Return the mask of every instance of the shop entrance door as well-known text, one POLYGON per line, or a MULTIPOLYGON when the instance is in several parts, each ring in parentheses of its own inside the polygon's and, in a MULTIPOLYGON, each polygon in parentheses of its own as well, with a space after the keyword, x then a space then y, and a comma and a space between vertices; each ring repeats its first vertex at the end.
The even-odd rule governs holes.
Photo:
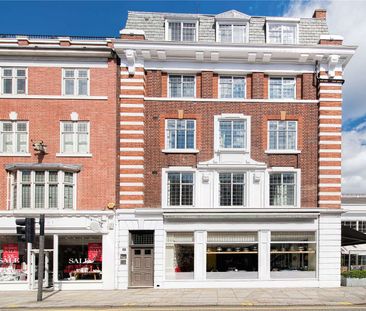
MULTIPOLYGON (((43 288, 48 289, 46 288, 51 289, 53 286, 53 250, 45 250, 44 253, 44 262, 45 264, 43 278, 43 288)), ((31 288, 33 289, 37 289, 38 287, 38 279, 39 257, 39 251, 38 249, 34 249, 31 253, 31 288)))
POLYGON ((132 231, 130 237, 130 269, 130 287, 153 287, 154 283, 154 231, 132 231))

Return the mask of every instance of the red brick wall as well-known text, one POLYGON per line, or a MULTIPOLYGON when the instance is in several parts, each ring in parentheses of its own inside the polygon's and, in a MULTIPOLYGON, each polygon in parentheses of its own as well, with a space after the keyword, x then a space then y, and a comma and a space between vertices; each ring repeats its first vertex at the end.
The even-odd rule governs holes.
POLYGON ((145 207, 161 207, 161 169, 170 166, 196 166, 197 162, 206 161, 213 158, 214 130, 214 116, 223 113, 241 113, 251 116, 251 155, 254 160, 266 162, 268 166, 293 166, 301 169, 301 207, 311 208, 317 206, 318 134, 318 107, 316 103, 292 104, 270 103, 253 103, 247 104, 243 103, 193 102, 168 102, 150 101, 145 104, 145 165, 144 169, 145 181, 145 207), (199 116, 201 120, 200 129, 197 133, 197 139, 200 143, 198 154, 162 154, 162 130, 164 119, 161 115, 177 115, 177 110, 183 110, 185 115, 192 115, 199 116), (307 142, 299 155, 265 155, 266 143, 266 129, 267 125, 263 118, 267 116, 280 118, 281 111, 286 111, 287 116, 299 120, 299 148, 303 142, 307 142), (306 131, 302 125, 306 123, 306 131))
MULTIPOLYGON (((116 141, 117 125, 117 65, 115 60, 110 60, 107 68, 91 68, 91 94, 108 96, 108 100, 81 100, 19 99, 0 99, 1 108, 0 115, 0 120, 8 120, 10 111, 18 112, 18 120, 29 120, 29 150, 32 155, 28 157, 0 157, 0 210, 6 209, 7 181, 4 165, 11 163, 34 163, 39 161, 34 154, 31 144, 31 140, 43 140, 47 146, 48 154, 44 156, 43 163, 54 163, 77 164, 82 165, 82 169, 77 178, 77 208, 83 210, 103 210, 109 202, 116 202, 115 186, 117 181, 116 168, 117 145, 116 141), (90 122, 90 146, 91 158, 73 158, 57 157, 56 153, 60 153, 60 120, 70 120, 70 112, 77 112, 80 120, 86 120, 90 122)), ((35 68, 29 67, 29 94, 60 95, 61 68, 35 68)))

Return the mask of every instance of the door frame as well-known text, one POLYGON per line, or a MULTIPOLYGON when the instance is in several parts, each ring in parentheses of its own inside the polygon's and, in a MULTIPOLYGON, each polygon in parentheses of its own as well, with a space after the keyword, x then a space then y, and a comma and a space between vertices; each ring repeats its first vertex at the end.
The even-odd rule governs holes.
MULTIPOLYGON (((49 275, 51 270, 53 273, 53 265, 50 265, 50 257, 55 255, 53 249, 45 249, 44 252, 45 259, 44 263, 45 265, 44 272, 43 287, 46 288, 53 287, 53 283, 51 287, 49 281, 49 275)), ((31 258, 30 262, 31 272, 30 281, 31 289, 35 291, 38 287, 38 280, 36 280, 36 256, 38 256, 38 263, 39 261, 39 249, 32 249, 31 252, 31 258)))
POLYGON ((129 233, 129 249, 128 256, 129 254, 128 267, 128 288, 153 288, 154 286, 154 279, 155 273, 154 268, 155 258, 154 254, 155 246, 154 247, 155 241, 155 231, 153 230, 130 230, 129 233), (143 249, 151 249, 152 251, 152 284, 150 285, 134 286, 132 284, 132 262, 133 250, 138 248, 143 249), (153 238, 153 244, 133 244, 132 234, 137 233, 141 232, 148 233, 152 234, 153 238))

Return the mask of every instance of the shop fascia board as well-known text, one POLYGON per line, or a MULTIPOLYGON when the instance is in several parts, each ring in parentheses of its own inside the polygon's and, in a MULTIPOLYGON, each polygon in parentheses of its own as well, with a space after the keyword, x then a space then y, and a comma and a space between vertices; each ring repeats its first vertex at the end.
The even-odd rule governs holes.
POLYGON ((85 217, 92 216, 113 216, 115 212, 111 211, 104 211, 82 210, 74 210, 70 211, 58 210, 13 210, 9 211, 0 211, 0 217, 39 217, 40 214, 45 214, 45 216, 56 217, 76 217, 81 216, 85 217))
POLYGON ((305 45, 276 45, 272 44, 258 45, 227 45, 220 43, 204 43, 198 42, 186 43, 163 41, 150 41, 142 40, 138 41, 130 40, 114 40, 114 49, 121 59, 125 59, 126 51, 133 51, 139 55, 148 55, 147 61, 154 58, 159 59, 159 54, 164 56, 164 60, 189 60, 196 59, 197 53, 204 53, 208 61, 210 53, 218 53, 218 62, 234 59, 248 60, 249 55, 256 55, 256 63, 289 62, 294 63, 313 64, 317 61, 327 61, 331 55, 338 55, 343 65, 346 65, 358 47, 345 45, 339 46, 333 46, 317 45, 313 46, 305 45))

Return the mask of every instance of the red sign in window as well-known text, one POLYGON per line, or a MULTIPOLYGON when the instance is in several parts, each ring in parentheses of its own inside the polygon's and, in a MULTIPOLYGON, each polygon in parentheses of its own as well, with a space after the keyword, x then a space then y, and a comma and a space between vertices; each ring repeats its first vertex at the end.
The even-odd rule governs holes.
POLYGON ((102 262, 102 243, 88 243, 88 260, 100 262, 102 262))
POLYGON ((2 257, 3 262, 8 263, 18 263, 19 261, 19 255, 18 244, 13 243, 11 244, 3 244, 3 259, 2 257))

